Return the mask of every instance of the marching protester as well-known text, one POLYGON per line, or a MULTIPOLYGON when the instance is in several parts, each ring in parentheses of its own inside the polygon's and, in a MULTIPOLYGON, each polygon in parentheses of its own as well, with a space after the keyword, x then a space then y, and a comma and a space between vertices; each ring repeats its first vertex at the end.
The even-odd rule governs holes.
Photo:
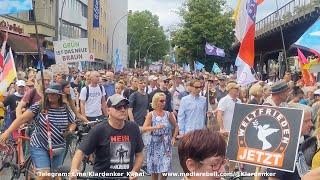
POLYGON ((130 95, 136 91, 138 90, 138 79, 135 77, 131 77, 131 79, 129 79, 130 85, 130 87, 124 90, 123 95, 125 98, 129 99, 130 95))
POLYGON ((149 84, 146 88, 146 92, 149 94, 158 88, 158 82, 157 84, 158 77, 154 75, 150 75, 148 78, 149 84))
MULTIPOLYGON (((171 112, 173 112, 172 103, 172 96, 168 89, 168 87, 170 79, 169 80, 167 76, 162 76, 159 80, 159 87, 151 93, 150 92, 149 98, 150 96, 149 101, 150 104, 151 102, 153 97, 156 93, 161 92, 165 94, 166 95, 166 99, 165 106, 164 110, 171 112)), ((152 110, 152 107, 151 108, 152 110)))
POLYGON ((4 119, 5 119, 5 129, 7 129, 16 118, 16 109, 17 105, 25 94, 25 88, 26 84, 25 81, 21 80, 19 80, 15 83, 16 87, 16 90, 13 94, 6 97, 3 102, 0 102, 0 108, 6 107, 6 115, 4 119))
POLYGON ((106 97, 109 97, 115 94, 115 87, 114 76, 113 72, 106 72, 105 77, 106 81, 103 85, 106 92, 106 97))
POLYGON ((183 97, 180 103, 178 114, 179 135, 182 135, 194 130, 198 129, 202 129, 205 128, 206 122, 206 115, 212 114, 210 113, 212 112, 207 112, 208 110, 206 99, 205 97, 199 95, 200 92, 202 87, 201 81, 196 79, 191 82, 190 86, 192 87, 191 89, 191 93, 187 96, 183 97))
POLYGON ((239 90, 240 86, 235 82, 232 81, 228 83, 226 87, 226 91, 229 93, 219 101, 217 109, 217 120, 219 124, 220 128, 220 132, 226 134, 231 131, 232 118, 234 113, 235 103, 241 103, 241 102, 238 98, 239 94, 239 90))
MULTIPOLYGON (((149 106, 149 102, 148 95, 145 91, 146 83, 145 78, 141 77, 138 80, 138 90, 132 93, 129 98, 129 105, 128 112, 129 120, 134 122, 140 127, 144 126, 146 116, 147 116, 149 106)), ((147 149, 149 141, 149 134, 145 132, 142 136, 144 145, 144 150, 143 150, 145 157, 146 155, 147 149)), ((144 162, 142 168, 143 171, 147 173, 147 163, 146 158, 144 158, 144 162)))
POLYGON ((248 101, 248 104, 254 104, 261 105, 263 101, 263 87, 259 84, 255 84, 252 86, 251 87, 249 91, 249 95, 252 96, 254 97, 248 101))
MULTIPOLYGON (((131 172, 133 174, 139 171, 142 165, 143 159, 142 151, 144 146, 138 125, 131 121, 126 121, 129 101, 120 95, 116 94, 109 97, 107 101, 107 111, 109 116, 108 121, 99 123, 91 129, 89 133, 81 143, 73 158, 71 168, 71 173, 74 174, 79 171, 80 164, 85 155, 89 155, 94 153, 95 157, 93 168, 93 172, 123 173, 123 176, 127 176, 127 172, 131 172)), ((134 179, 132 176, 130 179, 134 179)))
POLYGON ((172 172, 172 147, 175 145, 176 139, 178 135, 179 129, 177 124, 175 118, 172 113, 164 110, 165 106, 166 96, 164 93, 159 92, 154 95, 152 101, 151 105, 154 110, 149 113, 146 117, 145 122, 143 126, 144 129, 151 129, 151 134, 150 143, 146 144, 147 148, 147 157, 146 155, 147 163, 147 170, 151 175, 152 180, 156 180, 160 179, 162 180, 167 178, 161 173, 168 172, 172 172))
POLYGON ((215 91, 216 91, 217 97, 217 101, 220 101, 221 98, 225 97, 228 93, 226 89, 226 81, 225 83, 226 78, 224 76, 220 76, 218 79, 219 81, 218 86, 215 91))
POLYGON ((294 108, 300 109, 304 111, 302 126, 301 131, 301 136, 299 142, 299 148, 298 155, 296 158, 296 167, 294 172, 293 173, 277 170, 271 169, 267 169, 267 172, 271 173, 275 173, 275 177, 269 177, 268 180, 288 180, 286 179, 295 180, 300 180, 303 175, 307 173, 309 169, 308 168, 306 163, 305 165, 305 158, 302 152, 301 151, 301 145, 305 137, 303 136, 307 136, 310 135, 311 128, 313 127, 312 116, 312 109, 308 106, 296 103, 293 103, 289 105, 289 107, 294 108))
POLYGON ((103 119, 104 117, 103 115, 107 116, 106 107, 105 91, 103 86, 99 84, 98 84, 100 76, 99 72, 95 71, 94 71, 90 73, 90 84, 82 89, 80 93, 80 103, 81 111, 82 115, 86 117, 89 121, 94 121, 103 119))
MULTIPOLYGON (((65 147, 65 142, 64 137, 67 134, 72 132, 75 128, 75 120, 72 112, 70 108, 63 103, 61 86, 57 84, 51 84, 46 90, 44 96, 40 102, 33 105, 21 115, 16 118, 13 122, 9 128, 1 135, 0 139, 0 143, 5 143, 9 136, 13 131, 17 129, 23 124, 34 118, 35 124, 35 129, 32 134, 30 144, 30 153, 32 161, 33 162, 38 173, 49 173, 51 170, 55 170, 62 165, 63 158, 63 154, 65 147), (51 160, 48 152, 52 150, 53 154, 53 158, 51 160), (52 167, 49 165, 52 164, 52 167)), ((48 177, 41 174, 38 174, 38 179, 47 179, 48 177)))
POLYGON ((16 111, 16 116, 18 117, 27 109, 32 105, 41 100, 42 97, 43 99, 43 85, 45 89, 49 87, 51 80, 52 74, 50 71, 46 70, 44 70, 43 73, 43 80, 44 84, 42 84, 42 79, 41 74, 39 71, 36 76, 36 80, 37 84, 36 83, 36 88, 31 89, 25 93, 23 97, 17 106, 16 111))

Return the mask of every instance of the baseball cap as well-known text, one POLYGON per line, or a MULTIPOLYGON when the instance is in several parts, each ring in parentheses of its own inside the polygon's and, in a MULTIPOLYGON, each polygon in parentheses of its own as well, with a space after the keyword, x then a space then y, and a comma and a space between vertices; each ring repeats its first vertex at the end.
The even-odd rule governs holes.
POLYGON ((115 106, 122 102, 123 100, 126 104, 130 104, 129 103, 128 99, 127 99, 121 95, 117 94, 115 94, 111 96, 107 99, 107 106, 110 107, 115 106))
POLYGON ((25 87, 26 85, 25 81, 23 80, 18 80, 16 83, 16 84, 19 88, 21 86, 25 87))
POLYGON ((52 94, 60 94, 61 96, 62 92, 62 88, 61 85, 57 84, 58 83, 54 83, 50 85, 45 91, 45 93, 52 94))
POLYGON ((148 77, 148 79, 149 81, 158 80, 158 77, 154 76, 156 75, 152 75, 148 77))
POLYGON ((318 90, 314 91, 314 95, 319 95, 320 97, 320 89, 316 89, 318 90))

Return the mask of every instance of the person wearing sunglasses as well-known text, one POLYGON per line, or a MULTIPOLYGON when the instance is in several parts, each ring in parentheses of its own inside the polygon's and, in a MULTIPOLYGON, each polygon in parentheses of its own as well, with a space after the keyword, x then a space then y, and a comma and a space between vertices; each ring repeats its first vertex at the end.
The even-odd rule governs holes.
POLYGON ((221 179, 221 175, 220 177, 219 174, 225 172, 224 165, 228 162, 225 158, 226 148, 226 143, 222 135, 218 132, 211 129, 202 129, 193 131, 186 134, 181 138, 178 147, 178 152, 180 164, 185 174, 186 173, 192 173, 182 179, 187 180, 197 180, 199 179, 204 180, 208 180, 215 179, 213 180, 221 179), (207 175, 204 173, 212 173, 207 175), (212 176, 216 174, 217 176, 212 176))
POLYGON ((152 103, 152 107, 154 110, 150 112, 147 116, 142 129, 151 131, 151 138, 149 143, 147 143, 147 170, 149 174, 150 172, 153 180, 158 180, 159 178, 163 180, 167 178, 160 173, 171 172, 172 162, 172 147, 174 146, 179 130, 173 113, 164 110, 165 105, 166 101, 166 95, 163 93, 157 93, 153 96, 152 103))
MULTIPOLYGON (((93 171, 99 173, 118 173, 122 176, 127 176, 127 172, 138 172, 142 165, 143 158, 142 151, 144 146, 138 125, 134 122, 130 121, 125 121, 128 115, 127 112, 129 101, 119 94, 115 94, 107 99, 107 111, 109 116, 107 122, 104 121, 94 126, 85 138, 80 144, 73 158, 71 168, 71 174, 75 174, 78 170, 84 156, 94 153, 95 159, 93 167, 93 171)), ((130 179, 134 179, 134 177, 127 177, 130 179)), ((76 179, 76 177, 72 177, 71 179, 76 179)))
POLYGON ((206 114, 210 114, 211 113, 207 113, 208 109, 207 107, 206 98, 202 96, 199 95, 200 92, 202 88, 203 87, 201 81, 198 79, 196 79, 191 82, 190 86, 192 87, 191 89, 191 93, 187 96, 183 97, 180 103, 180 105, 177 118, 178 119, 179 129, 179 135, 182 135, 191 131, 198 129, 202 129, 206 127, 205 123, 206 121, 206 114))

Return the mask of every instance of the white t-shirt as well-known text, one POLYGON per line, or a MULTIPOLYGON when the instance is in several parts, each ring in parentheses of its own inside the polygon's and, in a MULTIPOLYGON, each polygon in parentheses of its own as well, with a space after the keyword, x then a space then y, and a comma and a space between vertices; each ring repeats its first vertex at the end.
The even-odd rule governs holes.
POLYGON ((234 112, 235 104, 235 103, 241 103, 241 102, 238 98, 236 102, 228 95, 227 95, 221 99, 220 100, 218 104, 217 110, 219 110, 223 112, 223 119, 224 129, 228 131, 231 131, 231 126, 234 112))
POLYGON ((91 87, 89 84, 89 94, 87 102, 86 100, 87 88, 85 87, 82 88, 80 94, 80 100, 82 100, 86 101, 85 104, 85 113, 87 117, 94 117, 101 116, 102 114, 102 110, 101 101, 102 97, 106 95, 103 85, 102 88, 102 93, 98 84, 96 87, 91 87))

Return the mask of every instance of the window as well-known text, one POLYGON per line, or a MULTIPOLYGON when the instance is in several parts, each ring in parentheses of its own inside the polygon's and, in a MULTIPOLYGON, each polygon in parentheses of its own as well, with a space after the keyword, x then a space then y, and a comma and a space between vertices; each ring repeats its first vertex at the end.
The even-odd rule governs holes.
POLYGON ((30 10, 29 13, 29 21, 34 21, 34 15, 33 10, 30 10))
POLYGON ((87 31, 82 29, 81 30, 81 38, 87 38, 87 31))
POLYGON ((88 10, 86 5, 82 3, 81 2, 82 10, 81 8, 82 12, 82 16, 86 18, 88 18, 88 10))

